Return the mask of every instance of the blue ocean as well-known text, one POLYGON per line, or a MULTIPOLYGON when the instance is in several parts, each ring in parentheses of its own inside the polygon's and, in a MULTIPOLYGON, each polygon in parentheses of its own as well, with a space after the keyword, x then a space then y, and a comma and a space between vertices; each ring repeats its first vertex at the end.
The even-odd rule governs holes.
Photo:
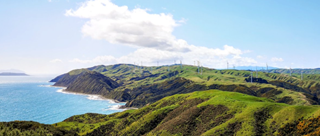
POLYGON ((11 77, 0 77, 0 122, 4 122, 17 120, 34 121, 47 124, 51 124, 59 122, 71 116, 76 115, 87 113, 94 113, 109 114, 117 112, 124 111, 122 109, 118 109, 118 107, 126 103, 116 103, 110 100, 102 99, 101 97, 94 95, 81 95, 61 92, 63 88, 51 87, 52 83, 47 82, 53 77, 39 76, 11 77))

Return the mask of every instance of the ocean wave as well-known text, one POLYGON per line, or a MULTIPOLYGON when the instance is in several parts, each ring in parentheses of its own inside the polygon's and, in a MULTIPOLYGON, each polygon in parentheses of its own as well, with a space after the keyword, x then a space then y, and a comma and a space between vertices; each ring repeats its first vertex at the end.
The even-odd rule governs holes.
POLYGON ((98 95, 88 95, 87 99, 92 100, 105 100, 105 99, 98 95))
POLYGON ((122 105, 113 105, 109 106, 110 108, 108 109, 113 110, 119 110, 121 106, 122 105))
POLYGON ((55 86, 51 85, 37 85, 40 87, 46 87, 55 88, 59 88, 66 89, 66 87, 55 86))
POLYGON ((63 90, 65 89, 59 89, 55 92, 64 93, 63 90))
POLYGON ((52 87, 54 86, 48 85, 37 85, 40 87, 52 87))
POLYGON ((104 108, 103 111, 116 110, 124 110, 126 109, 121 109, 119 108, 123 105, 111 105, 109 106, 107 107, 109 108, 104 108))

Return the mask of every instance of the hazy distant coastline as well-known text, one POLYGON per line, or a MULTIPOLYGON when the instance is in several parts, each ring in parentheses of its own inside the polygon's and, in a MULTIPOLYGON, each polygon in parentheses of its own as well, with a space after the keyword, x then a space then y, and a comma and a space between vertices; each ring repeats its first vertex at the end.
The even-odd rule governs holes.
POLYGON ((0 76, 30 76, 24 73, 18 73, 6 72, 2 72, 1 74, 0 72, 0 76))

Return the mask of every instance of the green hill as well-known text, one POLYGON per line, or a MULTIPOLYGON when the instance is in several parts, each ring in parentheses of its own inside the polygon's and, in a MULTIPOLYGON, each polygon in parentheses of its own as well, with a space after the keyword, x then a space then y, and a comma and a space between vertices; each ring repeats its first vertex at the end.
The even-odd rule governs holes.
POLYGON ((98 135, 235 135, 277 135, 288 123, 292 123, 301 118, 306 118, 320 115, 320 106, 297 106, 277 103, 270 99, 256 97, 239 93, 214 90, 200 91, 191 93, 174 95, 161 100, 137 110, 129 110, 122 112, 109 115, 93 114, 91 113, 82 115, 78 115, 71 117, 59 123, 53 125, 57 127, 77 131, 81 135, 95 136, 98 135))
POLYGON ((152 67, 143 67, 127 64, 118 64, 116 65, 105 66, 101 65, 85 69, 74 70, 57 78, 59 79, 55 85, 68 87, 67 91, 75 91, 83 93, 91 93, 93 92, 83 90, 84 86, 93 90, 98 90, 96 83, 87 81, 85 82, 74 82, 78 78, 87 79, 90 74, 86 74, 87 78, 83 78, 84 74, 93 71, 110 78, 109 82, 117 82, 118 87, 110 88, 105 91, 94 91, 100 93, 94 93, 102 95, 107 98, 114 99, 119 101, 128 102, 126 106, 131 107, 143 107, 144 105, 152 103, 162 98, 176 94, 188 93, 198 91, 212 89, 217 89, 225 91, 239 92, 250 95, 269 98, 279 102, 281 102, 293 105, 310 105, 319 104, 318 98, 320 95, 320 83, 318 79, 320 75, 305 75, 303 81, 296 75, 291 77, 285 74, 273 73, 265 73, 263 72, 253 73, 253 83, 251 83, 251 71, 227 70, 219 70, 204 68, 198 72, 198 68, 194 66, 186 65, 181 66, 179 65, 152 67))
POLYGON ((40 124, 40 123, 29 121, 13 121, 11 122, 0 122, 0 136, 75 136, 79 135, 74 131, 71 131, 60 128, 55 127, 51 125, 40 124))
POLYGON ((300 106, 277 103, 270 99, 257 97, 240 93, 215 90, 208 90, 206 91, 198 91, 191 93, 174 95, 162 99, 154 103, 139 109, 133 110, 128 110, 121 112, 108 115, 89 113, 81 115, 75 115, 61 122, 55 124, 44 126, 39 124, 18 126, 13 122, 6 123, 6 127, 0 124, 0 134, 14 134, 21 132, 30 134, 45 134, 52 135, 53 133, 64 134, 69 134, 76 135, 74 132, 80 135, 94 136, 105 135, 125 136, 130 135, 214 135, 244 135, 248 136, 253 135, 290 135, 317 134, 319 125, 317 118, 312 118, 320 116, 320 106, 316 105, 312 106, 300 106), (312 122, 308 124, 302 122, 303 121, 312 122), (18 129, 12 129, 13 126, 18 129), (28 131, 35 131, 38 133, 32 132, 28 131))
POLYGON ((273 69, 267 71, 270 73, 277 73, 290 74, 290 72, 293 74, 297 74, 298 75, 302 73, 305 74, 320 74, 320 69, 318 68, 314 69, 291 69, 292 70, 290 71, 290 69, 273 69))
MULTIPOLYGON (((49 126, 61 131, 72 134, 93 136, 102 135, 185 135, 298 135, 318 134, 319 126, 317 122, 320 114, 319 98, 320 94, 320 75, 316 74, 304 74, 302 81, 299 74, 290 75, 282 73, 265 73, 260 71, 257 73, 249 71, 237 70, 218 70, 206 68, 200 69, 194 66, 186 65, 181 66, 177 65, 153 67, 143 67, 127 64, 118 64, 106 66, 101 65, 85 69, 74 70, 57 77, 52 80, 56 86, 62 86, 67 87, 67 91, 101 95, 104 97, 127 103, 125 107, 135 107, 139 108, 117 113, 106 115, 91 113, 73 116, 61 122, 50 125, 49 126)), ((7 132, 14 134, 13 126, 15 122, 8 122, 6 126, 0 126, 0 135, 7 132)), ((42 125, 39 129, 47 134, 52 134, 51 130, 57 132, 51 128, 50 131, 42 130, 42 125)))

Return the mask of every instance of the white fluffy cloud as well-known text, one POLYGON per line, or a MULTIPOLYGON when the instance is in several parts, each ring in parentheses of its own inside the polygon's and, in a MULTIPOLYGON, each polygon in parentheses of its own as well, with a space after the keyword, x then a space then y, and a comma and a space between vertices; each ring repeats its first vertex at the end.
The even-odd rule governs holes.
POLYGON ((285 61, 281 58, 274 57, 270 60, 273 62, 280 62, 285 61))
POLYGON ((82 33, 95 39, 102 39, 106 40, 111 43, 130 45, 138 47, 150 47, 159 49, 163 50, 178 51, 184 52, 189 50, 187 42, 181 39, 176 39, 172 34, 174 27, 178 26, 179 21, 174 20, 172 15, 163 13, 157 14, 150 14, 147 9, 136 8, 130 11, 127 6, 118 6, 114 4, 108 0, 91 0, 82 4, 79 8, 75 10, 71 9, 66 11, 65 15, 89 19, 82 28, 82 33))
POLYGON ((163 64, 172 64, 174 60, 182 60, 186 64, 192 64, 196 60, 201 61, 203 65, 212 67, 221 68, 226 67, 227 60, 232 65, 250 65, 258 63, 254 59, 241 56, 245 53, 249 53, 251 51, 243 51, 232 46, 225 45, 222 49, 218 48, 217 49, 192 45, 188 44, 185 40, 176 38, 172 33, 175 27, 176 27, 181 23, 185 22, 185 18, 179 21, 174 20, 172 15, 163 13, 155 14, 148 13, 148 9, 142 9, 137 7, 130 11, 127 6, 119 6, 114 4, 109 0, 89 0, 89 1, 82 3, 80 7, 76 9, 71 9, 66 11, 65 15, 70 16, 88 19, 82 28, 82 33, 95 39, 103 39, 114 44, 120 44, 138 47, 137 50, 127 55, 117 58, 110 56, 100 56, 91 60, 82 60, 77 58, 70 61, 74 63, 95 64, 129 63, 139 62, 141 61, 148 65, 154 65, 158 61, 163 64))

